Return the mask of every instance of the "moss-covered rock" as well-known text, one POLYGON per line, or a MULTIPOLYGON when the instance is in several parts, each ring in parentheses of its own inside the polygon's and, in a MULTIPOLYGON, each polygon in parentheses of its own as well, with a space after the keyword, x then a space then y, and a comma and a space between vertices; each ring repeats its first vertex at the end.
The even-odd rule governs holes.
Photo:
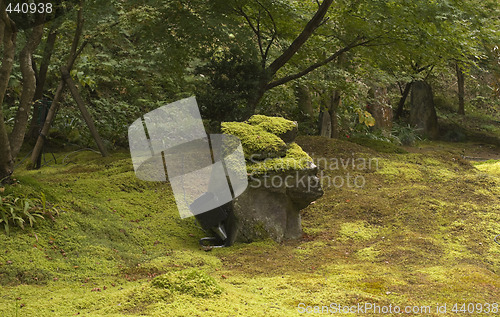
POLYGON ((317 174, 317 168, 313 163, 312 159, 298 144, 294 143, 297 133, 297 123, 280 117, 269 117, 261 115, 254 115, 245 123, 230 122, 222 124, 222 131, 240 138, 247 162, 246 167, 249 179, 249 185, 246 191, 235 199, 232 204, 233 211, 228 225, 231 244, 235 241, 246 242, 262 240, 270 238, 279 243, 283 240, 300 238, 302 234, 299 211, 323 194, 317 174))
POLYGON ((246 159, 262 159, 285 156, 287 148, 285 142, 277 136, 268 132, 259 126, 254 126, 241 122, 225 122, 221 124, 221 129, 223 133, 233 135, 239 138, 241 141, 246 159))
POLYGON ((291 121, 281 117, 270 117, 262 115, 253 115, 247 122, 252 125, 258 126, 271 133, 281 138, 284 142, 289 143, 294 141, 297 136, 298 132, 298 126, 297 122, 291 121))
POLYGON ((303 151, 301 147, 295 143, 290 144, 285 156, 278 158, 269 158, 265 160, 261 161, 255 161, 247 163, 247 172, 252 175, 260 175, 265 174, 271 172, 284 172, 292 170, 301 170, 306 169, 310 167, 312 163, 312 159, 307 153, 303 151))
POLYGON ((311 157, 299 146, 293 142, 297 133, 297 123, 280 117, 270 117, 262 115, 254 115, 246 122, 226 122, 222 123, 222 133, 229 134, 238 137, 241 141, 247 163, 247 173, 254 175, 262 175, 267 173, 282 172, 293 170, 303 170, 309 168, 312 163, 311 157))

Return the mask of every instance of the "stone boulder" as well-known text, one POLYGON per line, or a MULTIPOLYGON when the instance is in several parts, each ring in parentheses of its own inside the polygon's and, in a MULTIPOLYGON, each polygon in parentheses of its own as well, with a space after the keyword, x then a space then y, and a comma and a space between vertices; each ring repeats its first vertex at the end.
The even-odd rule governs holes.
POLYGON ((436 139, 439 135, 439 130, 437 118, 431 85, 424 81, 415 81, 412 85, 412 87, 410 117, 410 121, 413 126, 415 126, 421 130, 423 135, 432 139, 436 139))
MULTIPOLYGON (((249 185, 245 192, 232 201, 232 211, 226 223, 230 240, 229 244, 236 242, 249 242, 271 238, 275 241, 280 242, 284 240, 300 238, 302 234, 300 215, 300 211, 309 205, 313 201, 321 197, 323 193, 319 179, 316 175, 318 171, 310 156, 301 149, 294 141, 296 134, 297 124, 286 119, 261 116, 254 116, 245 123, 223 123, 223 132, 240 137, 247 160, 247 168, 249 185), (255 138, 253 131, 248 135, 241 135, 241 129, 232 129, 242 125, 246 125, 256 127, 275 136, 280 136, 286 140, 286 150, 281 157, 266 157, 258 160, 252 151, 262 148, 256 145, 259 139, 248 142, 247 138, 255 138), (251 149, 247 148, 249 144, 253 145, 251 149)), ((258 157, 262 157, 262 153, 258 153, 258 157)))

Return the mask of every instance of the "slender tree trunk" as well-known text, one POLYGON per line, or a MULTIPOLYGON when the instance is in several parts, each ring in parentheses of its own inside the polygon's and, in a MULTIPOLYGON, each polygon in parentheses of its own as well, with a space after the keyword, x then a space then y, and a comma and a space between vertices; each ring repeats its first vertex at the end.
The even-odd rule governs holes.
POLYGON ((314 112, 312 103, 311 94, 307 86, 298 84, 295 89, 295 91, 297 102, 298 107, 300 110, 301 114, 300 118, 304 121, 305 120, 310 120, 313 118, 314 112))
MULTIPOLYGON (((51 107, 48 112, 43 126, 32 152, 30 160, 33 168, 38 168, 37 165, 38 158, 42 151, 46 136, 47 136, 51 125, 59 106, 59 103, 65 84, 64 80, 62 78, 57 88, 51 107)), ((78 46, 83 30, 83 25, 84 21, 83 14, 83 10, 84 0, 80 0, 79 7, 80 7, 77 16, 77 26, 73 40, 71 49, 66 66, 67 71, 70 72, 77 57, 85 45, 85 43, 83 43, 79 51, 78 46)))
POLYGON ((310 37, 323 21, 324 18, 329 8, 332 4, 333 0, 324 0, 311 20, 307 24, 302 31, 297 37, 284 52, 269 65, 268 70, 270 73, 271 77, 275 75, 277 71, 287 63, 310 37))
POLYGON ((412 125, 420 129, 425 136, 435 140, 439 135, 439 129, 433 96, 432 87, 426 81, 420 80, 422 81, 415 81, 413 85, 411 98, 410 121, 412 125))
POLYGON ((265 86, 267 83, 267 81, 263 81, 260 88, 256 90, 254 94, 248 100, 244 116, 244 118, 242 119, 246 120, 252 116, 255 112, 256 107, 257 108, 258 104, 264 95, 266 91, 265 86))
POLYGON ((339 129, 338 118, 337 114, 341 103, 341 94, 339 90, 335 89, 332 93, 330 97, 330 103, 329 112, 331 123, 331 138, 339 138, 339 129))
POLYGON ((39 44, 43 33, 43 24, 40 24, 34 27, 26 43, 19 56, 20 67, 22 75, 22 87, 23 87, 18 110, 16 114, 13 130, 9 138, 11 149, 11 154, 14 159, 19 152, 23 143, 24 138, 28 122, 28 117, 31 109, 34 93, 35 95, 36 83, 35 73, 33 69, 32 55, 39 44))
POLYGON ((458 87, 458 99, 459 103, 458 110, 458 114, 463 115, 465 115, 465 100, 464 102, 465 88, 464 86, 465 82, 464 75, 460 67, 457 62, 456 66, 456 70, 458 87))
POLYGON ((1 30, 1 36, 3 47, 2 63, 0 69, 0 183, 6 181, 12 173, 13 167, 13 163, 12 154, 2 109, 2 107, 6 92, 14 60, 17 32, 14 24, 9 18, 5 12, 0 12, 1 17, 0 20, 1 30))
POLYGON ((406 84, 404 90, 400 99, 398 103, 398 106, 396 111, 394 115, 394 120, 398 120, 402 115, 405 103, 410 91, 411 91, 411 87, 413 83, 414 82, 410 82, 406 84))
POLYGON ((101 153, 104 157, 108 155, 105 147, 96 128, 92 117, 85 106, 84 102, 79 93, 75 84, 66 68, 62 67, 61 70, 62 77, 69 89, 80 110, 85 121, 101 153))
POLYGON ((319 126, 320 136, 331 138, 332 134, 332 125, 331 127, 332 122, 328 109, 321 109, 321 111, 319 119, 319 126))
MULTIPOLYGON (((39 69, 36 83, 36 87, 35 94, 33 98, 35 102, 43 98, 43 96, 47 73, 53 51, 58 32, 60 24, 59 20, 54 21, 52 25, 46 40, 42 58, 39 69)), ((41 127, 38 121, 39 120, 38 116, 39 108, 38 104, 35 105, 28 135, 29 138, 35 141, 38 136, 41 127)))

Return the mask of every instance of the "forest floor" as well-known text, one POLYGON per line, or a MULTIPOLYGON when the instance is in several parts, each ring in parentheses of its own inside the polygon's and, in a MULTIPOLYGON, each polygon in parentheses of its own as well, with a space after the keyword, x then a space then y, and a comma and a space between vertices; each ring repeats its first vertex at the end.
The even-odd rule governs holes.
POLYGON ((343 140, 333 140, 317 137, 299 137, 298 142, 321 166, 325 195, 302 211, 303 239, 280 244, 270 241, 242 244, 206 252, 200 249, 197 241, 204 235, 191 218, 180 220, 171 189, 167 184, 143 182, 135 177, 128 152, 118 152, 105 159, 92 152, 56 153, 59 162, 37 170, 18 169, 15 174, 18 184, 4 188, 5 192, 35 196, 45 193, 48 200, 58 204, 61 211, 54 221, 38 221, 33 228, 11 230, 10 235, 0 232, 0 316, 298 316, 307 309, 333 313, 335 308, 361 305, 365 316, 380 316, 379 310, 411 307, 414 315, 429 316, 450 315, 455 307, 461 315, 471 315, 463 311, 489 311, 488 316, 499 315, 500 281, 500 245, 493 241, 500 232, 500 156, 499 148, 480 143, 421 142, 401 153, 382 152, 343 140), (357 179, 358 188, 348 185, 347 175, 357 179), (475 162, 467 157, 482 157, 490 160, 475 162), (361 162, 372 162, 370 167, 361 162))

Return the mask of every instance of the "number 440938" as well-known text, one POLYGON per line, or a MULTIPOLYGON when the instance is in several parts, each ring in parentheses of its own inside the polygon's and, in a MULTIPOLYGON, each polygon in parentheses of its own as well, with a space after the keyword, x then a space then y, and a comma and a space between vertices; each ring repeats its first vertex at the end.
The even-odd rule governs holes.
POLYGON ((453 306, 451 311, 454 313, 468 313, 472 314, 477 313, 495 314, 499 313, 499 304, 497 303, 475 303, 477 304, 472 303, 464 304, 466 303, 461 304, 455 303, 453 306))
POLYGON ((6 8, 6 12, 11 13, 21 13, 26 14, 30 13, 32 14, 36 13, 40 14, 47 13, 49 14, 52 13, 53 9, 52 3, 19 3, 15 4, 15 6, 11 3, 10 2, 6 8))

